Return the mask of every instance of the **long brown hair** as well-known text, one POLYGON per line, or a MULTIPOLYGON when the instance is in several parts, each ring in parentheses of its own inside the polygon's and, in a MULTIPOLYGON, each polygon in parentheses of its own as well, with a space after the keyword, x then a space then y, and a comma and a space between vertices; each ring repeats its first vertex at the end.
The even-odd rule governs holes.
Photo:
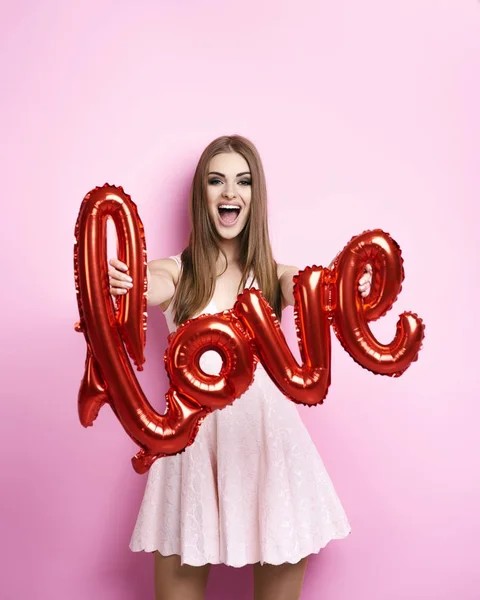
POLYGON ((249 165, 252 181, 252 196, 249 216, 244 229, 241 234, 240 251, 240 259, 242 267, 242 277, 239 288, 239 292, 245 288, 248 279, 252 273, 263 294, 279 318, 281 313, 281 296, 277 273, 277 266, 273 256, 268 232, 267 209, 267 197, 265 175, 258 151, 250 141, 240 135, 218 137, 207 146, 201 156, 195 172, 190 193, 190 217, 192 226, 188 245, 182 253, 182 270, 173 303, 175 321, 177 325, 198 314, 211 300, 215 287, 217 258, 221 251, 219 243, 220 239, 208 213, 207 204, 207 179, 211 158, 220 153, 235 152, 243 156, 249 165))

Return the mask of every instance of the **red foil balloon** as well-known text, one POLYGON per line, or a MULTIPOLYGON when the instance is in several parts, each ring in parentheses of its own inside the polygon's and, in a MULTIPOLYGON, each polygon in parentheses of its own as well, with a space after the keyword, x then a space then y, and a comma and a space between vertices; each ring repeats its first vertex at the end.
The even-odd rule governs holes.
POLYGON ((333 271, 316 266, 307 268, 296 275, 294 289, 296 328, 302 362, 298 364, 290 351, 273 310, 258 290, 245 290, 239 297, 233 309, 216 315, 204 315, 188 321, 169 337, 170 344, 165 356, 165 364, 171 384, 166 396, 167 409, 164 415, 156 413, 144 396, 128 357, 141 369, 143 364, 146 327, 146 251, 143 227, 134 204, 121 188, 106 185, 89 192, 82 203, 75 230, 74 266, 80 321, 75 328, 84 334, 87 345, 87 357, 78 399, 80 420, 84 426, 92 425, 104 403, 109 403, 127 433, 141 448, 132 460, 135 470, 144 473, 158 457, 180 453, 194 441, 203 419, 212 410, 224 408, 245 392, 252 382, 257 359, 261 360, 267 372, 281 391, 294 402, 311 406, 322 402, 328 391, 330 380, 331 345, 329 323, 332 319, 335 332, 344 347, 358 363, 375 373, 398 376, 417 358, 424 333, 423 323, 415 314, 405 313, 400 316, 396 335, 391 344, 383 345, 375 339, 367 323, 380 317, 391 308, 399 293, 404 275, 400 249, 390 236, 379 230, 365 233, 352 239, 336 260, 333 271), (108 218, 112 218, 117 232, 119 258, 128 265, 134 284, 128 295, 120 297, 117 313, 109 292, 106 249, 106 226, 108 218), (209 349, 218 352, 222 359, 222 368, 217 375, 206 374, 200 367, 200 356, 209 349), (373 266, 374 278, 371 294, 363 301, 358 292, 358 282, 367 263, 373 266))
POLYGON ((74 269, 80 320, 75 329, 83 332, 87 343, 87 356, 84 376, 80 388, 78 402, 80 420, 84 426, 92 425, 101 407, 105 402, 109 403, 128 435, 140 446, 141 450, 133 460, 134 469, 143 473, 157 457, 180 452, 193 442, 199 427, 208 410, 175 390, 167 392, 167 409, 165 415, 158 414, 151 406, 142 391, 131 365, 122 341, 139 369, 144 361, 146 313, 146 253, 143 227, 134 204, 121 188, 106 185, 90 192, 83 200, 75 228, 74 269), (108 286, 106 243, 106 226, 108 218, 112 218, 117 232, 120 258, 128 264, 134 284, 129 294, 121 298, 116 315, 108 286))
POLYGON ((400 315, 394 339, 388 344, 381 344, 374 336, 367 323, 384 315, 393 305, 400 291, 404 277, 403 262, 398 244, 387 234, 379 229, 365 232, 351 240, 337 258, 333 272, 334 289, 333 322, 334 330, 343 347, 359 365, 375 373, 391 376, 399 376, 417 359, 424 335, 424 326, 422 320, 414 313, 406 312, 400 315), (364 301, 358 292, 358 283, 367 264, 372 264, 374 276, 371 293, 364 301))
POLYGON ((165 364, 173 387, 180 390, 189 399, 211 409, 224 408, 245 392, 252 382, 255 365, 255 358, 246 332, 239 320, 231 310, 215 315, 203 315, 183 323, 169 339, 170 344, 165 355, 165 364), (218 375, 206 374, 200 367, 200 357, 207 350, 213 350, 219 353, 222 359, 223 365, 218 375))
POLYGON ((330 332, 327 308, 325 304, 326 274, 325 269, 313 266, 301 272, 296 276, 294 290, 296 327, 302 364, 298 364, 290 350, 275 314, 261 293, 254 289, 244 291, 238 298, 234 310, 247 330, 255 346, 255 351, 269 375, 281 391, 291 400, 297 403, 311 406, 322 403, 327 394, 330 381, 330 332))

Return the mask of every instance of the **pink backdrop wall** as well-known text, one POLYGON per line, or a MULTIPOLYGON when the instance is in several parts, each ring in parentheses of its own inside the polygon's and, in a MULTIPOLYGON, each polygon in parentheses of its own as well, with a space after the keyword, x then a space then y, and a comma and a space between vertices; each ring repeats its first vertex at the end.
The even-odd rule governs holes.
MULTIPOLYGON (((196 159, 211 138, 234 131, 252 138, 263 155, 269 186, 272 236, 278 260, 295 264, 327 263, 354 234, 376 226, 390 232, 403 248, 407 281, 394 310, 375 329, 385 341, 392 336, 397 313, 415 309, 427 322, 427 337, 419 361, 399 380, 377 377, 361 369, 334 343, 332 389, 324 406, 301 413, 324 459, 351 520, 354 533, 345 541, 332 543, 309 563, 304 600, 452 600, 472 600, 480 598, 479 541, 480 466, 477 431, 480 414, 478 346, 480 154, 480 4, 473 0, 245 1, 233 3, 218 0, 165 2, 161 1, 3 2, 0 16, 1 104, 1 335, 2 447, 1 531, 2 599, 129 600, 152 597, 151 556, 130 553, 127 546, 145 481, 131 470, 129 459, 136 449, 106 406, 93 429, 83 430, 77 420, 76 396, 85 354, 84 339, 72 330, 77 316, 72 267, 73 228, 81 200, 88 190, 107 181, 123 186, 139 206, 146 229, 150 259, 178 252, 185 242, 187 190, 196 159)), ((166 383, 161 360, 167 333, 160 314, 150 314, 147 369, 142 380, 152 402, 158 406, 166 383)), ((214 568, 207 598, 242 600, 250 598, 251 571, 214 568)), ((284 318, 291 341, 291 312, 284 318)))

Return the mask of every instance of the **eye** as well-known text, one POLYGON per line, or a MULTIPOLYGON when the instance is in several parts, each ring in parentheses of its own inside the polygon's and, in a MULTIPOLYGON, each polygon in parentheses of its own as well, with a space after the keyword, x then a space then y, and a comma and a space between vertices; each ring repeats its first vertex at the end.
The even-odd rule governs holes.
POLYGON ((212 178, 208 180, 208 184, 211 185, 218 185, 224 183, 218 178, 212 178))
POLYGON ((251 180, 247 179, 246 179, 238 182, 239 185, 248 186, 252 184, 251 180))

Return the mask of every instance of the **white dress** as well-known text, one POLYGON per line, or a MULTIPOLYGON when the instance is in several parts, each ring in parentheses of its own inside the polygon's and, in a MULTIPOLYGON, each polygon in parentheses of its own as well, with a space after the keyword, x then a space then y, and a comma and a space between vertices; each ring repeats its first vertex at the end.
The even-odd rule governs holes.
MULTIPOLYGON (((164 556, 180 554, 182 564, 197 566, 222 563, 236 567, 259 562, 272 564, 295 563, 310 554, 316 553, 331 540, 346 537, 350 531, 348 520, 321 459, 300 417, 295 404, 282 394, 259 363, 251 387, 230 406, 213 412, 206 417, 193 444, 181 454, 157 459, 150 468, 145 492, 130 544, 131 551, 158 551, 164 556)), ((202 356, 201 365, 205 372, 218 373, 221 363, 219 354, 209 351, 202 356)), ((170 307, 164 312, 170 332, 176 330, 170 307)), ((212 301, 202 313, 218 313, 212 301)), ((180 257, 173 257, 180 266, 180 257)))

